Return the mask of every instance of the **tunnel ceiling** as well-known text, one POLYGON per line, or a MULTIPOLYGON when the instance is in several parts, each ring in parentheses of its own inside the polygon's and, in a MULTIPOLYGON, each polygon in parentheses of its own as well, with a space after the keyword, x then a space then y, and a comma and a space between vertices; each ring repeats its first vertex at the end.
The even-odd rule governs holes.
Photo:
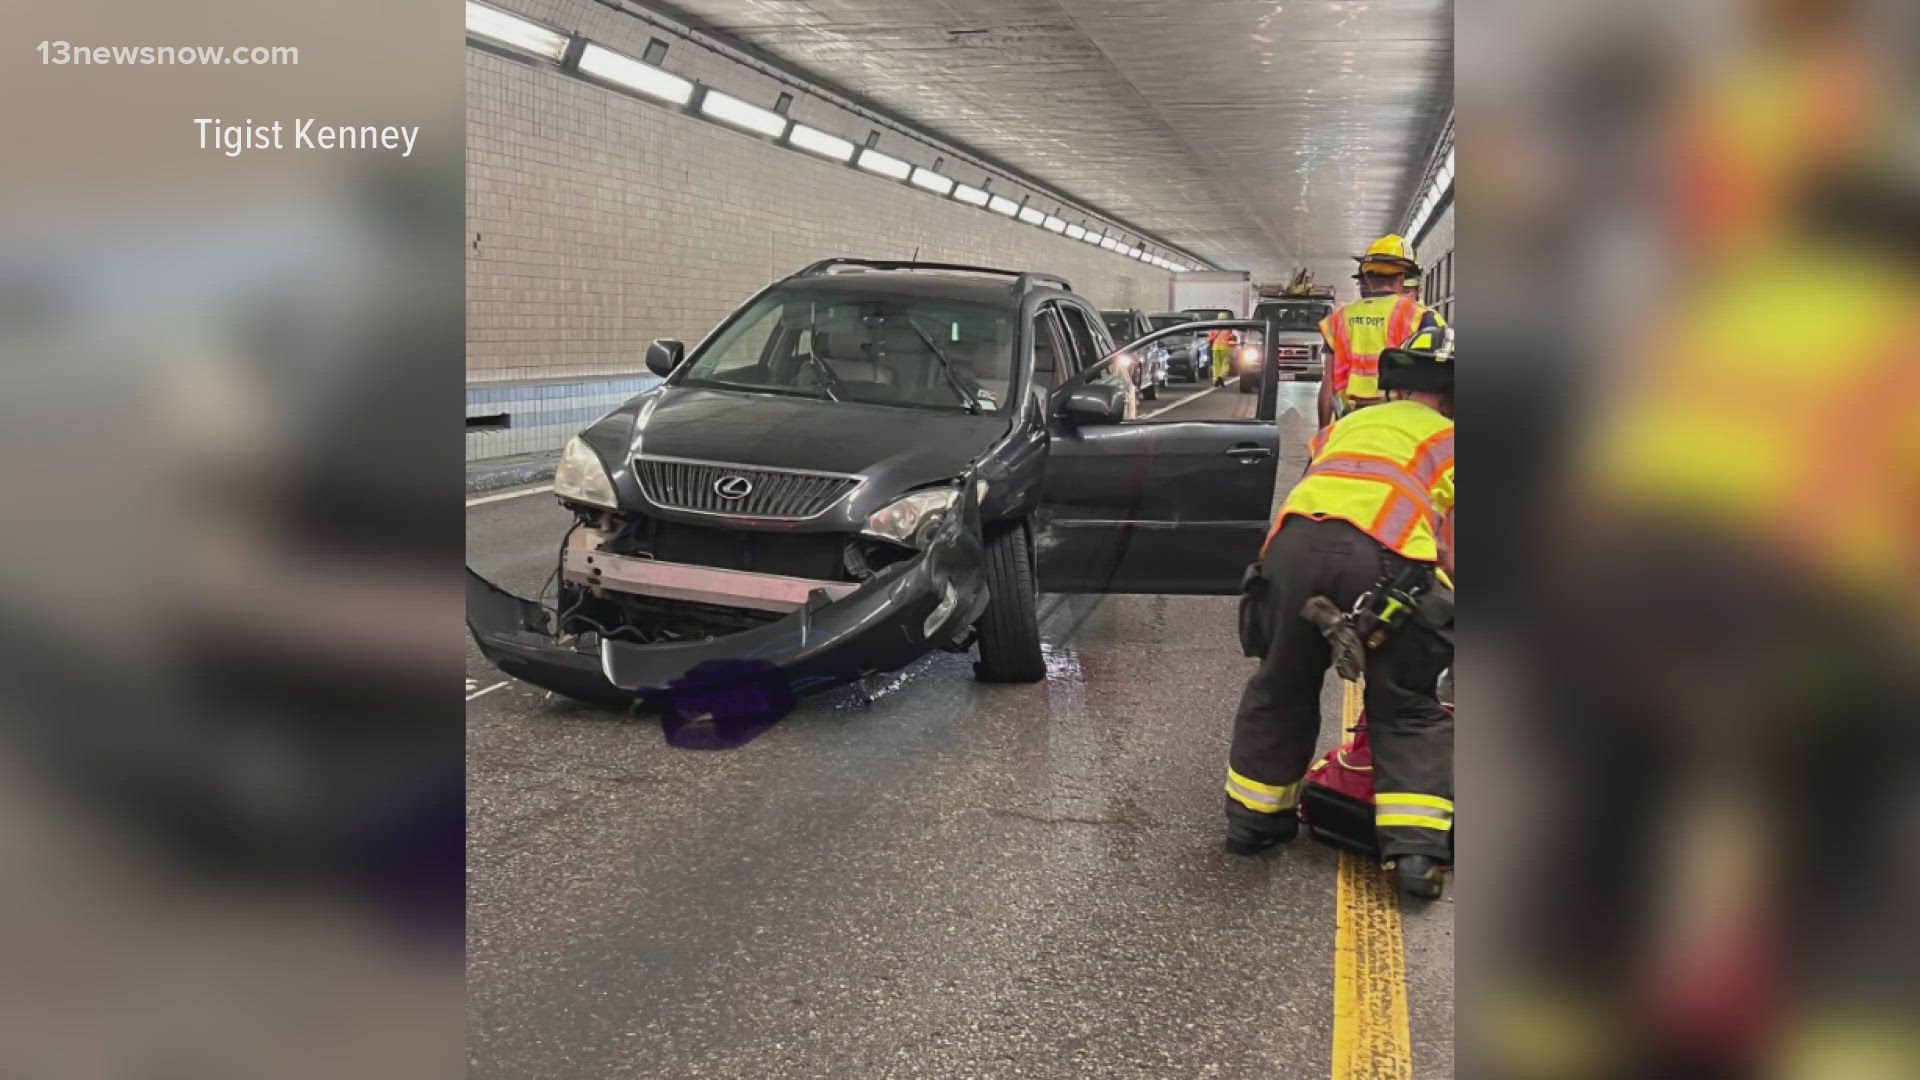
POLYGON ((1398 222, 1417 185, 1428 147, 1451 104, 1452 0, 714 0, 674 0, 663 8, 867 99, 936 135, 988 156, 1224 267, 1252 270, 1261 281, 1310 265, 1323 283, 1352 274, 1351 254, 1398 222))

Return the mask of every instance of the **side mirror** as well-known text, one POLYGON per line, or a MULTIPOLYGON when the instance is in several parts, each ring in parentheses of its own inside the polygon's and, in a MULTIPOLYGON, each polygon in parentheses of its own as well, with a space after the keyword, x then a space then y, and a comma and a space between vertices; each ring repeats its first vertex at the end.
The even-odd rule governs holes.
POLYGON ((648 347, 646 355, 646 366, 654 374, 664 378, 671 374, 684 358, 684 343, 674 339, 655 339, 648 347))
POLYGON ((1094 383, 1079 386, 1071 391, 1060 406, 1061 413, 1080 424, 1119 424, 1126 418, 1126 393, 1123 388, 1109 384, 1094 383))

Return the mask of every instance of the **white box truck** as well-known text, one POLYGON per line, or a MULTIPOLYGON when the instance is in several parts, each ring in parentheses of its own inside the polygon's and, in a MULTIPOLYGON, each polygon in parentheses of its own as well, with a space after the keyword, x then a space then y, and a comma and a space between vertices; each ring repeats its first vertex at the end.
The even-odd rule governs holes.
POLYGON ((1249 317, 1253 308, 1253 285, 1250 271, 1195 271, 1175 274, 1172 283, 1172 309, 1185 312, 1211 311, 1231 311, 1231 318, 1243 319, 1249 317))

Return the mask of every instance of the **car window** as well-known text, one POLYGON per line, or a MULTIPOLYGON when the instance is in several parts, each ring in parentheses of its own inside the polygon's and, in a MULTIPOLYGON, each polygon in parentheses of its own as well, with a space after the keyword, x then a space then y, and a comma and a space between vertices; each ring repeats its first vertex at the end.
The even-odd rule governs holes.
POLYGON ((1064 347, 1058 342, 1051 305, 1036 312, 1031 329, 1034 345, 1034 385, 1049 394, 1062 382, 1060 354, 1064 347))
POLYGON ((1258 306, 1254 315, 1256 319, 1270 319, 1277 330, 1314 330, 1318 328, 1322 320, 1331 313, 1331 305, 1287 303, 1258 306))
POLYGON ((681 385, 756 390, 907 407, 997 412, 1005 407, 1012 373, 1012 308, 933 297, 785 287, 769 291, 718 334, 691 363, 681 385))
POLYGON ((1135 331, 1135 324, 1131 312, 1121 311, 1119 312, 1102 312, 1102 321, 1110 337, 1115 344, 1123 344, 1134 340, 1141 335, 1135 331))
POLYGON ((1069 304, 1060 304, 1057 308, 1076 358, 1075 369, 1084 369, 1098 362, 1111 350, 1102 347, 1105 337, 1103 332, 1098 334, 1093 330, 1091 321, 1081 309, 1069 304))

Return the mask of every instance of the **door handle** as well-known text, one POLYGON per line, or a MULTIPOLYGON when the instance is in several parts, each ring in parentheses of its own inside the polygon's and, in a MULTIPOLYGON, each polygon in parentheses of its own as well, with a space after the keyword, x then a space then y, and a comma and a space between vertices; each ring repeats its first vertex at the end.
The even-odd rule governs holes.
POLYGON ((1253 464, 1273 457, 1274 451, 1270 448, 1260 446, 1253 444, 1240 444, 1229 448, 1224 452, 1229 456, 1234 458, 1244 464, 1253 464))

